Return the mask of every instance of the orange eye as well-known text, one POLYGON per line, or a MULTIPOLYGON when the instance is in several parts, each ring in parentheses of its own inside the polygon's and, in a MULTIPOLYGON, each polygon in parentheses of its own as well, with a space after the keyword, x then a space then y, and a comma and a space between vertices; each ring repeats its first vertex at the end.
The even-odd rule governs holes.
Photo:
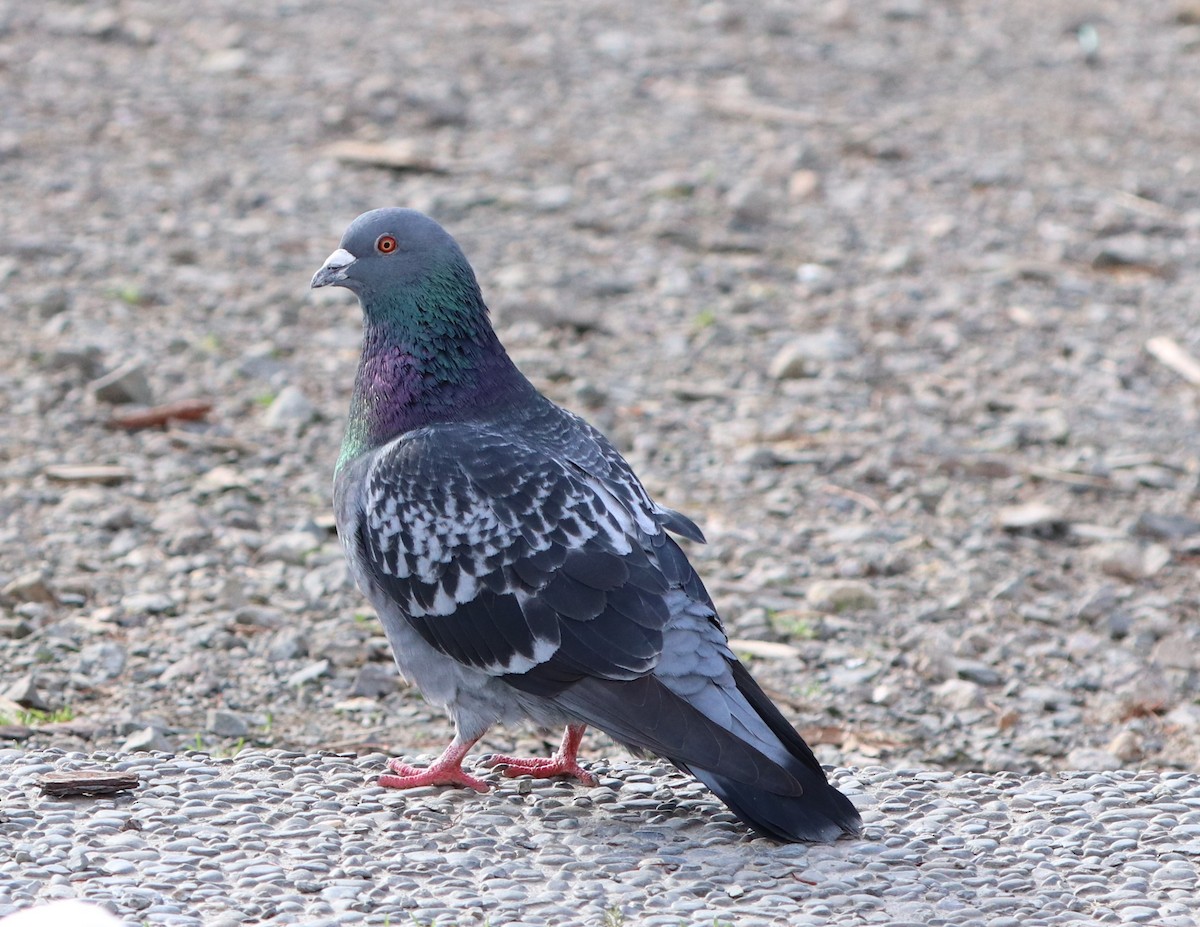
POLYGON ((395 252, 398 246, 396 238, 392 235, 388 234, 383 234, 377 240, 375 246, 378 251, 383 254, 389 254, 395 252))

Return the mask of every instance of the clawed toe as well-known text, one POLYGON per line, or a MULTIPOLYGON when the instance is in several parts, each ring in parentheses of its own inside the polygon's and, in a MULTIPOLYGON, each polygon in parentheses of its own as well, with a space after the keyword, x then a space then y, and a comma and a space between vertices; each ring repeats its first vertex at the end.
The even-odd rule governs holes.
POLYGON ((462 768, 462 761, 473 742, 460 742, 457 738, 436 761, 424 769, 415 767, 396 758, 388 760, 387 766, 394 774, 382 774, 377 781, 380 786, 393 789, 407 789, 428 786, 448 786, 468 788, 480 793, 488 792, 490 787, 487 783, 466 773, 462 768))
POLYGON ((485 782, 468 774, 460 768, 454 769, 431 767, 421 770, 402 763, 392 761, 389 765, 398 775, 382 774, 377 781, 380 786, 393 789, 407 789, 428 786, 448 786, 469 788, 479 793, 487 793, 491 787, 485 782))
POLYGON ((510 778, 527 775, 537 778, 550 778, 563 776, 574 778, 589 786, 594 786, 598 784, 597 778, 585 770, 574 760, 558 756, 547 758, 525 758, 500 755, 490 755, 482 761, 487 768, 499 768, 503 775, 510 778))
POLYGON ((415 775, 419 772, 418 768, 403 762, 397 758, 388 759, 387 767, 402 777, 407 777, 415 775))

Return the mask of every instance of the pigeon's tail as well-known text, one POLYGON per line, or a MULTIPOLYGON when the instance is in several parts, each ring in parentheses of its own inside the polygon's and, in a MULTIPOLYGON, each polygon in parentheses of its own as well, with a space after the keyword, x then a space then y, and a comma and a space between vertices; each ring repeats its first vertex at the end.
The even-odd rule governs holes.
POLYGON ((830 842, 844 835, 855 836, 861 832, 862 822, 860 814, 848 798, 832 785, 807 744, 782 715, 740 663, 731 664, 738 689, 790 755, 781 765, 800 785, 802 794, 782 794, 762 785, 745 781, 745 776, 731 776, 724 771, 712 770, 689 764, 678 764, 708 786, 742 821, 764 836, 786 842, 803 841, 830 842))
POLYGON ((705 783, 738 817, 761 834, 782 841, 829 842, 841 836, 859 834, 863 822, 853 804, 831 784, 808 746, 737 660, 729 662, 737 692, 727 696, 746 700, 739 705, 731 705, 729 714, 756 719, 754 733, 744 724, 740 734, 718 722, 653 675, 625 681, 585 679, 563 691, 554 700, 584 723, 594 725, 631 748, 660 755, 705 783))
POLYGON ((831 842, 844 835, 855 836, 861 831, 862 820, 850 800, 820 776, 805 776, 803 797, 784 796, 695 767, 681 766, 711 789, 740 819, 761 835, 783 842, 831 842))

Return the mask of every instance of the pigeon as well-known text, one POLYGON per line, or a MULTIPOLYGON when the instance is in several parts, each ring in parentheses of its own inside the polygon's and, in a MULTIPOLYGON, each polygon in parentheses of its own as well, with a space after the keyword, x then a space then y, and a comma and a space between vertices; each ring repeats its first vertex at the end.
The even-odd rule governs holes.
POLYGON ((676 539, 705 541, 694 521, 654 501, 615 447, 585 420, 549 401, 517 368, 495 334, 473 270, 456 241, 436 221, 412 209, 384 208, 360 214, 312 279, 311 287, 342 286, 357 295, 364 317, 362 350, 334 481, 335 518, 351 576, 378 613, 401 674, 453 718, 455 736, 440 757, 422 769, 393 758, 379 785, 399 789, 445 784, 487 792, 488 784, 463 769, 464 757, 491 726, 531 722, 541 729, 564 728, 561 747, 549 758, 487 756, 482 763, 508 776, 571 777, 593 786, 598 780, 578 762, 584 729, 594 726, 641 756, 658 755, 701 781, 753 830, 777 841, 827 841, 861 832, 861 818, 851 801, 831 784, 812 751, 733 653, 711 598, 676 539))

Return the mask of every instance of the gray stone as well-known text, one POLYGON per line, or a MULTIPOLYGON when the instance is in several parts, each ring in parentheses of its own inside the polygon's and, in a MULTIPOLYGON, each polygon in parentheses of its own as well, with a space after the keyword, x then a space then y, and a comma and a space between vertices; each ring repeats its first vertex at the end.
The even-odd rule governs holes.
POLYGON ((1033 703, 1041 710, 1053 712, 1059 711, 1069 707, 1072 703, 1071 695, 1063 690, 1048 686, 1030 686, 1021 693, 1022 698, 1033 703))
POLYGON ((1165 725, 1177 727, 1195 733, 1200 733, 1200 705, 1192 703, 1184 703, 1175 707, 1162 718, 1165 725))
POLYGON ((1200 520, 1179 514, 1163 514, 1143 511, 1133 526, 1132 533, 1138 536, 1157 540, 1174 541, 1200 534, 1200 520))
POLYGON ((33 631, 33 626, 23 618, 6 618, 0 617, 0 638, 4 638, 16 640, 28 637, 33 631))
POLYGON ((548 213, 561 211, 571 204, 575 193, 570 185, 554 185, 535 189, 530 196, 530 203, 537 212, 548 213))
POLYGON ((1117 541, 1095 545, 1087 551, 1088 557, 1104 574, 1130 582, 1137 582, 1151 577, 1158 573, 1171 560, 1171 552, 1166 546, 1159 544, 1151 544, 1144 547, 1134 542, 1117 541))
POLYGON ((47 365, 50 369, 59 370, 75 370, 89 379, 99 376, 102 368, 102 352, 96 346, 88 346, 80 348, 57 348, 47 357, 47 365))
POLYGON ((1079 747, 1068 752, 1066 759, 1067 768, 1075 770, 1098 771, 1116 770, 1122 768, 1122 761, 1116 756, 1107 750, 1087 747, 1079 747))
POLYGON ((144 614, 160 614, 173 613, 176 608, 176 602, 171 596, 164 593, 135 593, 122 598, 121 606, 127 614, 133 615, 144 614))
POLYGON ((1200 643, 1193 629, 1172 631, 1161 638, 1155 643, 1151 651, 1151 660, 1161 667, 1192 671, 1200 668, 1200 643))
POLYGON ((42 695, 37 686, 36 678, 33 673, 26 673, 15 680, 5 689, 0 694, 0 701, 7 700, 14 702, 26 708, 48 711, 52 706, 42 695))
MULTIPOLYGON (((341 552, 337 551, 329 562, 319 567, 313 567, 306 572, 301 584, 310 601, 315 603, 327 600, 330 595, 351 585, 347 563, 341 552)), ((319 559, 319 555, 315 559, 319 559)))
POLYGON ((274 536, 260 548, 258 554, 260 559, 269 560, 277 560, 296 565, 303 565, 309 554, 320 547, 321 541, 309 531, 291 531, 274 536))
POLYGON ((251 728, 248 722, 241 714, 225 709, 214 708, 207 711, 205 726, 208 731, 222 737, 235 738, 245 737, 251 728))
MULTIPOLYGON (((289 620, 279 611, 265 606, 243 605, 236 610, 235 619, 238 624, 260 628, 277 629, 284 626, 289 620)), ((231 591, 232 596, 236 598, 239 594, 235 591, 231 591)))
POLYGON ((267 651, 267 658, 273 662, 281 662, 300 658, 306 656, 309 651, 307 639, 307 635, 300 629, 284 627, 273 635, 267 651))
POLYGON ((11 601, 22 602, 35 602, 47 604, 53 604, 57 601, 44 573, 39 570, 33 570, 22 574, 5 584, 0 591, 0 596, 11 601))
POLYGON ((124 669, 127 658, 126 649, 113 642, 100 642, 87 646, 79 653, 78 671, 91 682, 104 682, 118 677, 124 669))
POLYGON ((328 673, 331 665, 327 658, 310 664, 291 674, 287 679, 287 685, 294 687, 302 686, 328 673))
POLYGON ((399 674, 393 663, 368 662, 361 667, 350 690, 350 695, 358 697, 378 698, 390 694, 396 690, 399 682, 399 674))
POLYGON ((1118 609, 1108 614, 1104 619, 1103 627, 1113 639, 1119 640, 1129 636, 1134 626, 1134 617, 1131 613, 1124 610, 1118 609))
POLYGON ((129 735, 117 751, 121 753, 146 752, 174 752, 174 746, 162 733, 152 726, 147 726, 129 735))
POLYGON ((728 195, 727 200, 734 224, 738 226, 760 226, 769 222, 775 202, 781 197, 768 190, 755 178, 746 178, 731 189, 728 195))
POLYGON ((1106 583, 1089 593, 1077 606, 1076 615, 1081 619, 1091 622, 1097 622, 1113 612, 1118 606, 1120 600, 1115 586, 1106 583))
POLYGON ((860 347, 851 337, 836 329, 828 329, 795 337, 779 350, 768 365, 768 373, 773 379, 784 380, 816 376, 828 364, 853 358, 859 353, 860 347))
POLYGON ((1109 743, 1106 747, 1106 751, 1119 759, 1123 763, 1133 763, 1141 759, 1144 754, 1144 743, 1142 738, 1133 731, 1128 729, 1118 733, 1109 743))
POLYGON ((974 660, 959 659, 954 662, 954 669, 959 677, 983 686, 995 686, 1001 684, 1005 678, 992 666, 983 662, 974 660))
MULTIPOLYGON (((46 293, 34 302, 34 309, 39 319, 46 321, 65 312, 71 307, 71 295, 68 291, 61 289, 55 289, 46 293)), ((54 363, 52 354, 51 366, 59 366, 54 363)), ((98 353, 98 349, 94 348, 90 349, 98 353)), ((58 349, 53 353, 57 354, 59 350, 66 349, 58 349)))
POLYGON ((833 291, 836 278, 834 271, 824 265, 810 262, 802 264, 796 270, 796 281, 801 284, 812 294, 825 294, 833 291))
POLYGON ((305 425, 316 419, 317 409, 298 386, 290 385, 281 389, 264 414, 263 421, 268 427, 281 430, 305 425))
POLYGON ((893 247, 880 256, 876 262, 877 268, 886 273, 896 273, 913 271, 919 267, 920 261, 916 253, 910 246, 901 244, 893 247))
POLYGON ((1129 267, 1140 267, 1161 271, 1166 269, 1167 264, 1161 252, 1146 235, 1131 233, 1112 237, 1101 242, 1095 247, 1091 264, 1098 269, 1113 269, 1129 267))
POLYGON ((93 394, 98 400, 114 404, 134 403, 148 405, 153 401, 153 395, 143 363, 134 361, 126 364, 93 382, 90 387, 93 394))
POLYGON ((978 706, 984 701, 981 686, 966 679, 951 678, 944 681, 935 688, 934 693, 939 700, 952 710, 961 711, 978 706))
POLYGON ((841 579, 837 580, 817 580, 809 586, 806 597, 809 605, 814 609, 821 612, 838 613, 849 611, 871 610, 877 607, 878 599, 872 588, 866 583, 858 580, 841 579))

